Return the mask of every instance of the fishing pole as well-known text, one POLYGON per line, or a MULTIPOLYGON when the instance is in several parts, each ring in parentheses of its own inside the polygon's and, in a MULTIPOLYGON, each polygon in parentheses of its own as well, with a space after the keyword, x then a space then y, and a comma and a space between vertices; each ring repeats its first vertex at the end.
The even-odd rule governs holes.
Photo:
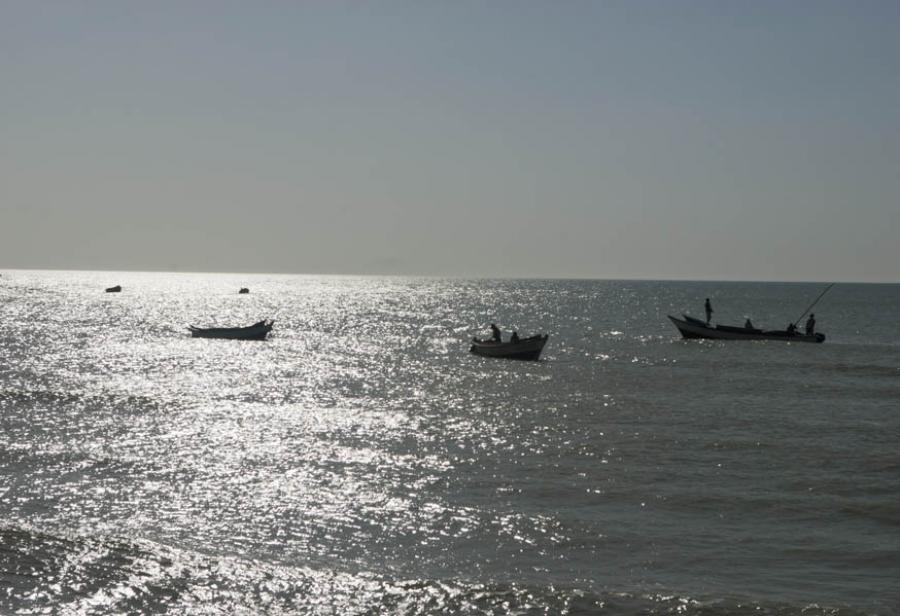
POLYGON ((816 299, 800 316, 797 320, 792 323, 795 327, 800 321, 818 302, 836 283, 831 283, 816 299))

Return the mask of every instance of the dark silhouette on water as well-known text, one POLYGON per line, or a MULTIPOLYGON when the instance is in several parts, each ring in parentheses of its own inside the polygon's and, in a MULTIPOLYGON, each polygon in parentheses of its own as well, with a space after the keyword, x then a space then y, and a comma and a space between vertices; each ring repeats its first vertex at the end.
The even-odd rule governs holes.
POLYGON ((501 342, 502 338, 500 329, 493 323, 491 323, 490 326, 492 333, 492 337, 495 342, 501 342))
POLYGON ((513 331, 510 338, 510 343, 518 343, 520 339, 516 331, 513 331))
POLYGON ((785 330, 763 330, 755 328, 748 316, 743 327, 724 325, 711 326, 710 322, 713 311, 709 297, 705 299, 704 307, 706 314, 706 321, 683 314, 681 319, 668 315, 669 318, 685 339, 751 340, 774 340, 819 343, 824 342, 827 337, 823 334, 815 332, 815 317, 811 312, 806 324, 805 333, 801 334, 797 329, 797 325, 800 321, 836 283, 830 283, 800 316, 797 320, 789 323, 785 330))
POLYGON ((670 320, 686 339, 746 340, 769 340, 818 343, 824 342, 826 336, 820 333, 805 335, 798 332, 793 324, 789 324, 786 330, 764 330, 754 327, 747 327, 748 323, 741 327, 720 324, 713 326, 706 324, 703 320, 684 315, 680 319, 669 315, 670 320))
POLYGON ((117 286, 110 287, 105 289, 105 292, 110 293, 122 292, 122 287, 119 285, 115 285, 117 286))
POLYGON ((538 335, 520 339, 515 331, 513 337, 509 342, 498 341, 494 339, 484 340, 473 338, 470 349, 471 353, 487 357, 524 360, 538 360, 548 338, 548 335, 538 335))
POLYGON ((243 287, 239 289, 239 294, 248 294, 249 292, 249 288, 243 287))
POLYGON ((233 339, 244 340, 264 340, 273 327, 274 321, 264 319, 247 327, 225 328, 200 328, 193 326, 189 326, 192 337, 233 339))
MULTIPOLYGON (((804 311, 793 323, 794 329, 800 321, 821 299, 836 283, 830 283, 822 292, 804 311)), ((815 324, 815 320, 813 320, 813 327, 815 324)), ((811 315, 811 317, 815 315, 811 315)))

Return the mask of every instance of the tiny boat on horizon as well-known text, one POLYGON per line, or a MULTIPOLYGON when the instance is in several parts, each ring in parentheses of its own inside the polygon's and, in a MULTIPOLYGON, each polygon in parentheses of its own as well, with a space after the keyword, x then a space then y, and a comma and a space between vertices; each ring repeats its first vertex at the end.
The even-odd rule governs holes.
POLYGON ((265 340, 268 334, 273 328, 274 321, 265 319, 252 325, 244 327, 228 328, 200 328, 193 326, 187 327, 191 332, 191 337, 208 338, 233 339, 240 340, 265 340))
POLYGON ((512 341, 481 340, 474 337, 469 351, 474 354, 489 357, 523 360, 538 360, 549 336, 545 335, 537 335, 512 341))
POLYGON ((772 340, 790 342, 796 342, 823 343, 826 337, 823 333, 806 334, 795 331, 781 330, 766 330, 736 326, 721 325, 711 326, 699 319, 684 314, 682 320, 668 314, 668 317, 685 339, 751 340, 772 340))

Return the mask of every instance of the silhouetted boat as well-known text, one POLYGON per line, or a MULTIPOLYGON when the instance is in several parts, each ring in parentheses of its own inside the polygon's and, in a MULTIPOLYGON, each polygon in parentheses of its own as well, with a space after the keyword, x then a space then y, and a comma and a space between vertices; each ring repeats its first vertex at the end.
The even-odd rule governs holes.
POLYGON ((192 337, 250 340, 264 340, 268 334, 272 329, 274 321, 265 319, 250 326, 233 328, 200 328, 193 326, 189 326, 192 337))
POLYGON ((825 335, 821 333, 809 335, 798 332, 790 332, 786 330, 761 330, 761 329, 722 325, 711 326, 701 320, 685 315, 680 319, 669 315, 668 317, 686 339, 752 340, 773 340, 791 342, 799 342, 820 343, 825 341, 825 335))
POLYGON ((110 287, 105 289, 105 292, 110 293, 122 292, 122 287, 119 285, 115 285, 117 286, 110 287))
POLYGON ((248 294, 249 292, 249 288, 240 288, 239 293, 240 294, 248 294))
POLYGON ((494 340, 481 340, 477 338, 473 338, 470 352, 481 356, 525 360, 537 360, 548 339, 548 335, 538 335, 527 338, 522 338, 517 341, 498 342, 494 340))

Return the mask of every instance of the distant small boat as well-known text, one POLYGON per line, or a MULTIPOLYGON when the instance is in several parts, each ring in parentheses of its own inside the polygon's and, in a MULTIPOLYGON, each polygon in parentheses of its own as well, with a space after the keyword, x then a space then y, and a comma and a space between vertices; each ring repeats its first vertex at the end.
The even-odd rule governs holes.
POLYGON ((548 339, 548 335, 536 335, 528 338, 522 338, 516 341, 499 342, 494 340, 481 340, 477 338, 473 338, 470 352, 480 356, 524 360, 538 360, 541 353, 548 339))
POLYGON ((248 294, 249 292, 249 288, 244 288, 240 288, 240 289, 238 293, 241 294, 248 294))
POLYGON ((722 325, 710 326, 704 321, 685 315, 680 319, 669 315, 668 317, 686 339, 752 340, 771 340, 791 342, 823 343, 826 337, 821 333, 809 335, 798 332, 790 332, 786 330, 765 330, 735 326, 722 325))
POLYGON ((264 340, 273 327, 274 321, 265 319, 249 326, 233 328, 200 328, 193 326, 189 326, 192 337, 229 339, 248 340, 264 340))
POLYGON ((114 293, 121 292, 123 288, 119 285, 115 285, 117 286, 110 287, 105 289, 105 292, 110 293, 114 293))

